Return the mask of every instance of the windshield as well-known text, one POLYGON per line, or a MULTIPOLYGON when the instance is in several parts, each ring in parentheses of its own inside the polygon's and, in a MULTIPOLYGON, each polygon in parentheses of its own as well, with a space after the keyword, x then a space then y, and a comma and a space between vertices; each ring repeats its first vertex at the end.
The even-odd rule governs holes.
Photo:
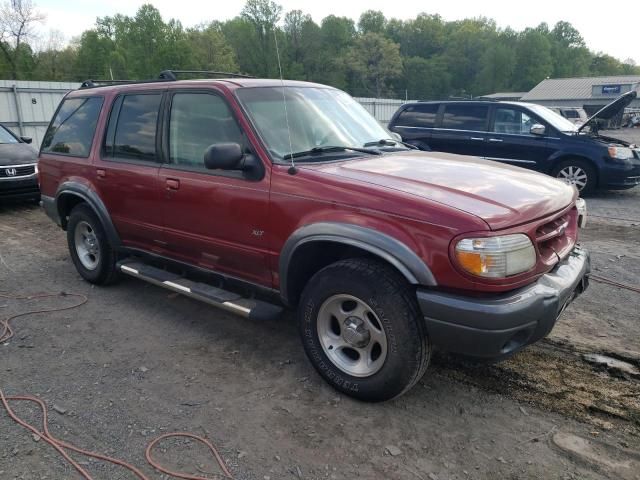
POLYGON ((309 151, 317 147, 330 146, 362 147, 366 144, 390 138, 390 133, 385 129, 358 103, 346 93, 332 88, 304 87, 257 87, 237 89, 237 97, 251 118, 258 132, 276 161, 284 160, 285 156, 292 153, 309 151), (283 97, 283 90, 290 130, 291 146, 289 142, 283 97))
POLYGON ((527 107, 559 131, 563 132, 572 133, 577 132, 577 126, 573 123, 554 111, 544 106, 533 104, 527 104, 527 107))
POLYGON ((16 143, 20 143, 19 142, 5 127, 0 126, 0 144, 16 143))

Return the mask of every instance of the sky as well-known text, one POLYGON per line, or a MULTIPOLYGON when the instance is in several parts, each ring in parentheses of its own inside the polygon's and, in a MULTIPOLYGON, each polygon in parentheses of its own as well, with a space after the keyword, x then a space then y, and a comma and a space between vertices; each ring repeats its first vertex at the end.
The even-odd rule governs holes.
MULTIPOLYGON (((434 2, 410 0, 324 0, 320 1, 276 0, 286 11, 298 9, 311 15, 317 23, 330 14, 350 17, 356 21, 361 13, 367 9, 380 10, 389 18, 410 19, 420 13, 439 14, 446 20, 457 20, 471 17, 484 16, 496 20, 499 27, 510 27, 519 30, 546 22, 551 26, 561 20, 568 21, 581 32, 589 48, 594 51, 607 53, 621 60, 632 59, 640 65, 640 52, 637 29, 632 28, 632 22, 640 19, 640 4, 637 0, 615 3, 568 0, 535 0, 510 2, 491 0, 454 0, 434 2)), ((93 26, 96 17, 117 14, 133 15, 143 3, 151 3, 160 11, 164 19, 177 18, 186 27, 212 20, 225 20, 239 15, 245 0, 178 0, 113 0, 103 1, 81 0, 34 0, 38 8, 48 16, 42 32, 52 29, 61 30, 68 40, 93 26)))

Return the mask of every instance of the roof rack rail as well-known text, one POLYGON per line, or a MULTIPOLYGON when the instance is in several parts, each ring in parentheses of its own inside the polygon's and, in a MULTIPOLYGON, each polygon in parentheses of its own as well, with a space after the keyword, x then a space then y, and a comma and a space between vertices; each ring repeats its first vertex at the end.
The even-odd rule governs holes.
POLYGON ((151 83, 168 81, 168 79, 162 78, 157 79, 143 80, 98 80, 92 79, 86 80, 81 84, 80 89, 94 88, 98 87, 107 86, 117 85, 136 84, 151 83))
POLYGON ((204 70, 165 70, 160 73, 158 78, 169 81, 173 81, 177 80, 177 75, 186 74, 194 74, 192 75, 200 74, 224 78, 226 77, 235 78, 256 78, 250 75, 238 73, 225 72, 204 70))
POLYGON ((82 89, 93 88, 103 86, 117 85, 160 82, 173 81, 178 80, 177 75, 188 74, 198 75, 196 74, 206 75, 211 77, 230 78, 256 78, 249 75, 237 73, 224 72, 201 70, 163 70, 158 76, 157 78, 146 80, 102 80, 90 79, 83 81, 80 87, 82 89))

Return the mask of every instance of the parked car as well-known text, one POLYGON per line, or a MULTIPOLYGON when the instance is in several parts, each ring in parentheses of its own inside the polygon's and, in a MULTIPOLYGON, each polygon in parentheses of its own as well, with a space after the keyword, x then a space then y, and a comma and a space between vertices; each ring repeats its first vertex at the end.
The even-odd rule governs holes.
POLYGON ((588 286, 589 254, 578 245, 578 225, 587 212, 575 189, 535 172, 477 159, 410 149, 388 137, 390 133, 345 92, 314 83, 241 78, 176 82, 173 72, 165 72, 160 81, 100 87, 91 82, 64 97, 49 127, 38 159, 44 211, 67 232, 69 252, 80 275, 89 282, 106 285, 124 273, 258 321, 280 317, 284 307, 296 308, 300 336, 309 360, 323 378, 338 390, 363 400, 382 401, 403 394, 422 377, 434 347, 484 358, 504 358, 547 335, 568 303, 588 286))
POLYGON ((585 110, 579 107, 560 107, 552 106, 547 108, 551 110, 565 118, 579 127, 587 121, 589 117, 585 110))
POLYGON ((401 135, 403 140, 424 149, 479 157, 532 169, 554 176, 574 186, 583 194, 588 194, 597 188, 606 189, 626 189, 640 184, 640 151, 639 146, 614 138, 598 134, 598 121, 612 118, 628 105, 637 95, 633 90, 621 96, 588 119, 582 126, 578 127, 559 115, 540 105, 518 102, 468 101, 416 102, 404 104, 390 120, 389 129, 401 135))
POLYGON ((0 201, 8 199, 38 199, 40 195, 37 180, 37 151, 29 145, 33 139, 26 137, 18 137, 11 130, 0 124, 0 201))

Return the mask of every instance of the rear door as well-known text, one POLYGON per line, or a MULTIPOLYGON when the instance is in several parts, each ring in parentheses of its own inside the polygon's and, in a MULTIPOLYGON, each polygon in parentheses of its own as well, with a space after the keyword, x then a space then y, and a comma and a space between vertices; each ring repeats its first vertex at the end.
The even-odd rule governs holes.
POLYGON ((433 150, 472 156, 485 156, 486 152, 487 129, 489 114, 489 108, 488 104, 478 103, 453 102, 445 104, 438 127, 433 130, 429 143, 433 150))
POLYGON ((158 119, 163 93, 157 90, 152 92, 138 92, 121 95, 114 99, 100 157, 94 162, 96 188, 107 208, 124 244, 127 246, 160 253, 164 252, 164 242, 161 210, 160 206, 162 190, 159 183, 159 147, 157 137, 158 119))
POLYGON ((167 159, 160 172, 163 195, 162 212, 169 251, 172 257, 191 264, 264 285, 271 285, 271 274, 267 266, 267 247, 264 233, 267 229, 269 194, 269 177, 264 166, 261 178, 248 178, 240 171, 206 169, 204 165, 204 152, 210 145, 222 143, 238 143, 248 155, 252 155, 252 149, 225 97, 215 89, 195 90, 171 91, 166 107, 163 147, 167 159))
POLYGON ((494 105, 490 130, 487 141, 485 158, 492 160, 503 162, 522 167, 544 171, 546 162, 553 150, 548 141, 546 135, 534 135, 529 132, 533 124, 543 124, 549 131, 549 126, 531 112, 514 105, 494 105))
POLYGON ((421 149, 426 150, 431 149, 430 140, 433 130, 435 127, 440 104, 438 103, 423 103, 419 104, 413 104, 403 109, 394 120, 390 129, 395 132, 401 135, 402 139, 406 142, 416 146, 421 149))

